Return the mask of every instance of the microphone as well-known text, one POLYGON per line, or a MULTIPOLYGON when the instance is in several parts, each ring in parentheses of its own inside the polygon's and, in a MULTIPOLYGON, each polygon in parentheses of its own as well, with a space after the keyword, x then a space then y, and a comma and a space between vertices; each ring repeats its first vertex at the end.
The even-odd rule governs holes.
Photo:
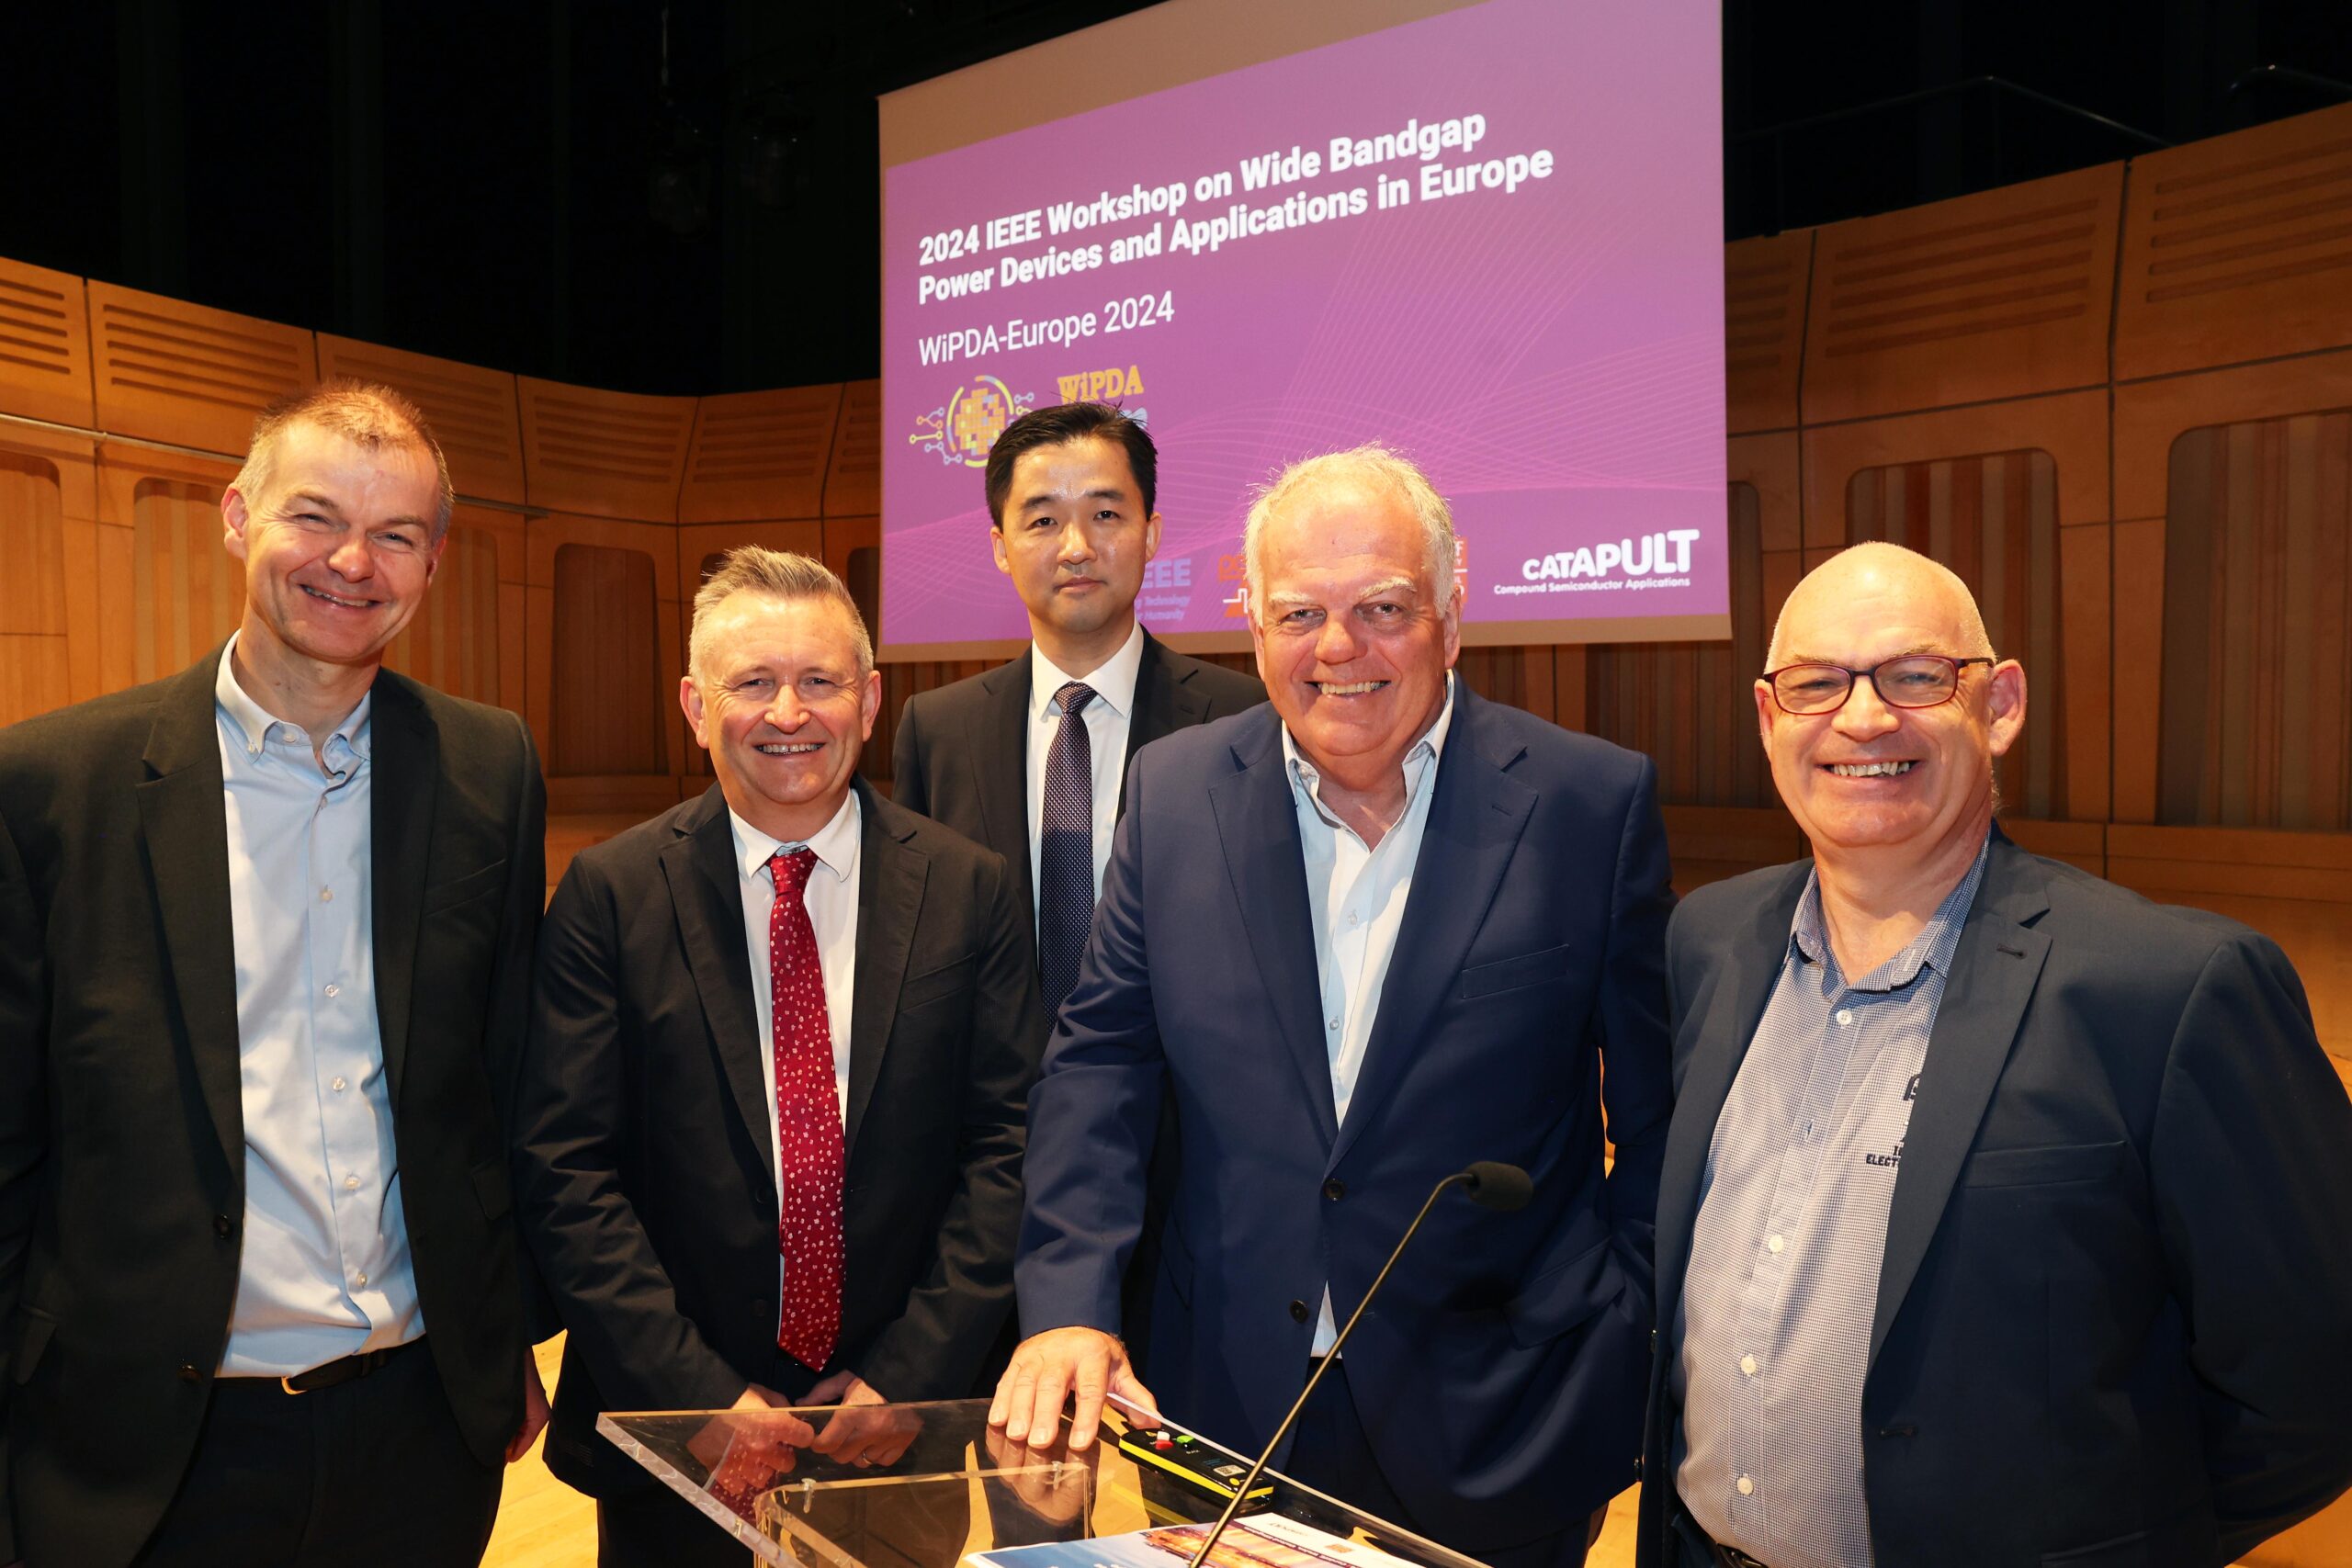
POLYGON ((1479 1205, 1505 1213, 1523 1208, 1532 1196, 1533 1182, 1522 1168, 1498 1162, 1477 1161, 1437 1183, 1325 1355, 1317 1363, 1301 1393, 1240 1483, 1190 1562, 1189 1568, 1201 1568, 1297 1418, 1308 1400, 1430 1213, 1447 1189, 1458 1186, 1479 1205))

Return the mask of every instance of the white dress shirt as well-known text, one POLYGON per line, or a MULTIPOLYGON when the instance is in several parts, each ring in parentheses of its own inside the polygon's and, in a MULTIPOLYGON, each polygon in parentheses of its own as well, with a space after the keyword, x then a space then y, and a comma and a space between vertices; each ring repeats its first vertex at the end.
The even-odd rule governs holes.
POLYGON ((1031 652, 1032 676, 1026 755, 1026 817, 1031 887, 1038 886, 1042 818, 1046 765, 1053 739, 1062 720, 1056 696, 1063 685, 1079 679, 1096 694, 1080 714, 1089 738, 1093 821, 1091 830, 1093 891, 1098 901, 1111 850, 1143 648, 1143 628, 1138 621, 1119 650, 1089 675, 1076 678, 1062 671, 1033 643, 1031 652))
MULTIPOLYGON (((779 840, 752 826, 730 808, 763 1078, 767 1106, 775 1106, 776 1082, 772 1014, 773 979, 770 963, 770 919, 776 897, 769 859, 780 850, 789 852, 805 845, 818 856, 803 895, 816 941, 822 975, 837 1103, 845 1128, 856 943, 863 810, 854 789, 826 825, 808 840, 779 840)), ((780 1213, 782 1190, 778 1122, 773 1113, 766 1120, 780 1213)))
POLYGON ((234 681, 232 637, 216 673, 216 718, 220 750, 239 1041, 245 1198, 239 1282, 220 1373, 229 1376, 288 1376, 354 1353, 405 1343, 424 1334, 405 1225, 389 1083, 385 1075, 373 970, 370 697, 363 697, 318 753, 303 728, 270 715, 234 681))
MULTIPOLYGON (((1321 805, 1319 772, 1301 754, 1285 725, 1281 737, 1300 831, 1314 930, 1321 1009, 1337 1122, 1345 1122, 1364 1058, 1409 894, 1452 715, 1453 684, 1451 674, 1438 716, 1402 761, 1408 802, 1401 816, 1373 847, 1321 805)), ((1327 1286, 1310 1353, 1327 1354, 1336 1337, 1336 1325, 1327 1286)))

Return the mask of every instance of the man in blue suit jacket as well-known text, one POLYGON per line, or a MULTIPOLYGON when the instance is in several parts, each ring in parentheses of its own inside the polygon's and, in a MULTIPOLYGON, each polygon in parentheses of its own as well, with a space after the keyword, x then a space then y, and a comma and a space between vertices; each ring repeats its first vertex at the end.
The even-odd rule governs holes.
POLYGON ((2214 1568, 2330 1501, 2352 1476, 2352 1108, 2319 1045, 2301 985, 2275 944, 2229 919, 2148 900, 2018 848, 1994 827, 1994 765, 2025 724, 2025 671, 1995 651, 1960 579, 1906 549, 1870 543, 1838 555, 1799 585, 1783 612, 1756 703, 1778 790, 1812 841, 1814 859, 1700 888, 1675 914, 1669 942, 1678 1093, 1657 1210, 1660 1326, 1638 1560, 1649 1568, 1863 1568, 1871 1563, 1958 1568, 2214 1568))
POLYGON ((1032 1096, 1026 1213, 1016 1280, 1024 1339, 991 1411, 1012 1438, 1053 1429, 1067 1391, 1077 1393, 1074 1442, 1088 1440, 1107 1389, 1249 1451, 1264 1444, 1436 1180, 1479 1158, 1518 1163, 1534 1179, 1534 1201, 1515 1214, 1442 1203, 1308 1405, 1281 1467, 1359 1506, 1497 1563, 1581 1563, 1597 1510, 1633 1478, 1650 1350, 1652 1212, 1668 1100, 1660 941, 1671 897, 1651 763, 1479 697, 1451 673, 1460 642, 1453 535, 1444 503, 1402 458, 1371 447, 1299 464, 1252 509, 1247 541, 1252 633, 1272 705, 1170 737, 1139 752, 1085 962, 1032 1096), (1182 1174, 1166 1226, 1148 1347, 1159 1395, 1137 1382, 1118 1338, 1121 1269, 1137 1228, 1164 1072, 1176 1104, 1182 1174), (1601 1064, 1615 1168, 1604 1178, 1601 1064))

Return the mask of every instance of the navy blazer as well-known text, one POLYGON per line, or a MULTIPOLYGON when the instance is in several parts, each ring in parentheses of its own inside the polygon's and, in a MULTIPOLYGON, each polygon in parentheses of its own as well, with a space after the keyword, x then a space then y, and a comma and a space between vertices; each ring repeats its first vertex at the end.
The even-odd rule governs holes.
POLYGON ((1383 1471, 1422 1527, 1473 1549, 1525 1540, 1580 1520, 1633 1478, 1649 1350, 1651 1222, 1669 1101, 1660 943, 1671 897, 1652 764, 1645 758, 1479 698, 1457 679, 1455 706, 1403 921, 1348 1121, 1336 1122, 1302 850, 1275 711, 1267 705, 1157 741, 1137 754, 1090 945, 1032 1098, 1028 1197, 1016 1282, 1026 1330, 1078 1324, 1117 1332, 1121 1268, 1142 1215, 1144 1168, 1167 1082, 1182 1148, 1148 1336, 1154 1389, 1168 1415, 1245 1452, 1262 1446, 1304 1383, 1317 1303, 1327 1285, 1344 1321, 1437 1180, 1479 1158, 1524 1166, 1536 1194, 1517 1214, 1442 1201, 1345 1349, 1351 1386, 1383 1471), (1601 1064, 1617 1166, 1604 1179, 1601 1064))
MULTIPOLYGON (((2224 1563, 2333 1499, 2352 1475, 2352 1104, 2318 1043, 2299 979, 2277 946, 2233 920, 2164 906, 2018 848, 1996 831, 1935 1024, 1894 1193, 1862 1403, 1864 1490, 1879 1562, 1998 1568, 2062 1561, 2071 1568, 2224 1563)), ((1659 1322, 1676 1321, 1703 1167, 1716 1121, 1779 973, 1809 861, 1702 887, 1676 912, 1669 939, 1678 1095, 1658 1204, 1659 1322)), ((1663 1357, 1654 1375, 1639 1561, 1692 1565, 1674 1529, 1671 1409, 1663 1357)))

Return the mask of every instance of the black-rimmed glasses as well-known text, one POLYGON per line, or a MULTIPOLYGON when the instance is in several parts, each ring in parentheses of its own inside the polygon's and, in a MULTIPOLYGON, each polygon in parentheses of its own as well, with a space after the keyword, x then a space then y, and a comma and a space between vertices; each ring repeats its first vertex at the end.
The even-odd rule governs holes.
POLYGON ((1994 665, 1992 657, 1954 658, 1932 654, 1912 654, 1888 660, 1864 671, 1826 664, 1794 664, 1764 674, 1781 710, 1794 716, 1813 716, 1836 711, 1844 705, 1857 679, 1869 679, 1880 700, 1889 706, 1908 709, 1933 707, 1950 700, 1957 692, 1962 670, 1973 664, 1994 665))

